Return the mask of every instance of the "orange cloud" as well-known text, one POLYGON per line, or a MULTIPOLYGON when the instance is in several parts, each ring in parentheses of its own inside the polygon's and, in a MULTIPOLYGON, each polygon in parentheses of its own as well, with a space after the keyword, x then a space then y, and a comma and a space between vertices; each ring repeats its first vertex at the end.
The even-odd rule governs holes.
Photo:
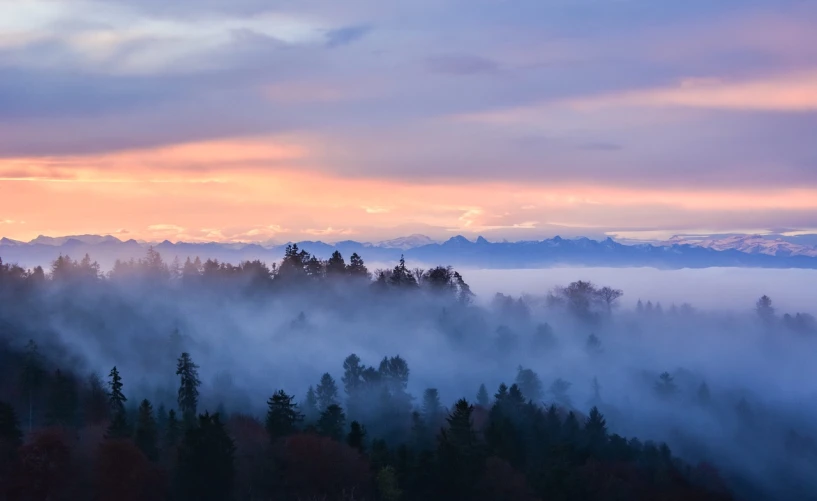
POLYGON ((109 154, 52 158, 21 158, 0 160, 0 212, 6 220, 27 221, 25 225, 4 225, 5 237, 25 239, 41 234, 108 233, 126 227, 130 238, 185 240, 225 240, 260 241, 272 238, 297 238, 309 235, 327 238, 351 235, 362 238, 388 237, 398 225, 464 232, 503 230, 525 232, 560 224, 591 228, 631 227, 635 224, 659 227, 709 218, 713 214, 730 214, 742 211, 817 211, 817 189, 702 190, 639 189, 595 185, 495 182, 417 184, 392 180, 342 177, 324 174, 310 155, 310 142, 287 138, 240 138, 109 154), (198 170, 206 165, 206 176, 198 170), (24 177, 10 176, 16 171, 24 177))

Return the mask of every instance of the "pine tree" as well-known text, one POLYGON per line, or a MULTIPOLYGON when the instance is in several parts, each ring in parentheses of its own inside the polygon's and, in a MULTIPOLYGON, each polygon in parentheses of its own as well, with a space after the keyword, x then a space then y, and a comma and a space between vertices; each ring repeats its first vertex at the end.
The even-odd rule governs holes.
POLYGON ((508 395, 508 388, 505 383, 501 383, 496 394, 494 396, 495 401, 497 405, 504 402, 508 395))
POLYGON ((434 388, 430 388, 425 390, 423 397, 422 409, 423 411, 423 416, 428 423, 435 423, 439 415, 441 414, 442 406, 440 402, 438 390, 434 388))
POLYGON ((22 375, 22 384, 24 392, 27 394, 29 407, 28 412, 28 423, 29 433, 31 433, 33 426, 33 405, 35 394, 39 389, 42 384, 44 372, 41 356, 39 352, 37 343, 29 339, 26 350, 22 375))
POLYGON ((184 421, 187 426, 194 424, 197 411, 199 393, 198 389, 201 383, 198 377, 198 367, 192 360, 189 353, 185 352, 178 358, 176 375, 180 376, 180 383, 177 400, 184 421))
POLYGON ((23 434, 20 428, 20 424, 14 409, 10 404, 0 401, 0 443, 9 446, 10 450, 14 451, 22 445, 23 434))
POLYGON ((449 426, 440 433, 438 446, 439 470, 439 479, 443 499, 473 499, 477 481, 482 472, 483 457, 481 448, 472 424, 472 417, 473 407, 465 399, 461 399, 455 405, 454 409, 447 419, 449 426))
POLYGON ((363 377, 364 368, 361 364, 360 358, 355 354, 350 354, 343 362, 344 373, 342 377, 342 381, 347 398, 347 408, 350 416, 355 417, 360 413, 362 404, 363 394, 362 396, 364 382, 363 377))
POLYGON ((660 397, 665 398, 670 398, 676 394, 678 390, 672 376, 667 372, 663 372, 659 377, 659 379, 656 383, 654 388, 656 392, 660 397))
POLYGON ((358 279, 362 278, 369 279, 369 274, 368 270, 365 265, 363 260, 357 253, 353 253, 350 258, 350 262, 347 268, 347 272, 352 278, 356 278, 358 279))
POLYGON ((235 453, 235 445, 221 422, 218 414, 205 413, 199 417, 197 426, 188 427, 179 448, 177 467, 179 498, 188 500, 205 501, 221 501, 230 499, 235 475, 234 457, 235 453))
POLYGON ((293 403, 294 397, 286 394, 283 390, 278 390, 268 401, 268 410, 266 418, 265 426, 271 440, 274 441, 280 438, 290 435, 296 431, 299 422, 303 421, 304 417, 297 409, 297 404, 293 403))
POLYGON ((481 384, 478 391, 476 398, 477 404, 486 409, 490 407, 490 398, 486 388, 485 384, 481 384))
POLYGON ((158 457, 158 427, 153 412, 153 408, 150 402, 145 398, 141 403, 138 410, 138 415, 134 439, 135 444, 145 455, 150 461, 156 461, 158 457))
POLYGON ((109 387, 108 400, 112 418, 106 434, 106 438, 118 439, 130 437, 130 429, 127 420, 127 415, 124 403, 128 400, 122 392, 123 385, 121 377, 115 365, 109 375, 109 387))
POLYGON ((109 384, 108 401, 112 414, 125 413, 125 408, 124 404, 127 400, 122 391, 123 385, 121 377, 116 366, 114 366, 109 374, 109 384))
POLYGON ((532 400, 537 403, 541 401, 543 397, 542 383, 538 375, 531 369, 526 369, 519 365, 516 379, 516 383, 524 396, 532 400))
POLYGON ((175 410, 171 409, 168 414, 166 427, 164 431, 164 446, 166 450, 177 445, 181 436, 181 427, 175 410))
POLYGON ((343 435, 343 431, 345 426, 345 415, 341 407, 336 404, 331 404, 322 412, 318 421, 317 426, 319 433, 334 439, 340 441, 343 435))
POLYGON ((606 421, 603 416, 599 411, 597 407, 594 406, 590 411, 585 426, 585 432, 587 436, 589 446, 596 451, 606 443, 607 439, 607 430, 606 421))
POLYGON ((358 450, 360 453, 364 453, 365 449, 366 428, 356 421, 352 421, 350 425, 350 430, 346 438, 346 443, 351 447, 358 450))
POLYGON ((318 402, 316 393, 313 386, 309 386, 304 400, 301 406, 302 407, 305 421, 309 423, 314 423, 320 417, 320 411, 318 407, 318 402))
POLYGON ((335 250, 326 264, 326 275, 329 277, 339 277, 347 275, 347 268, 344 259, 339 251, 335 250))
POLYGON ((324 373, 316 389, 316 393, 318 409, 322 412, 330 406, 338 403, 338 389, 333 377, 328 373, 324 373))
POLYGON ((474 294, 471 290, 470 286, 466 283, 462 277, 459 272, 454 272, 454 280, 458 289, 458 301, 462 304, 466 305, 470 304, 473 300, 474 294))

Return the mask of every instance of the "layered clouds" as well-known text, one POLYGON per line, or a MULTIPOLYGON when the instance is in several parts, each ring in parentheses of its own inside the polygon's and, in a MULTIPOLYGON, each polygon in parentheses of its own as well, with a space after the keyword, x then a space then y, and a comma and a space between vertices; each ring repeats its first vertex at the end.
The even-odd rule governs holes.
POLYGON ((817 10, 809 2, 688 2, 670 5, 645 1, 535 1, 347 2, 236 2, 72 1, 58 2, 6 2, 0 10, 0 220, 21 222, 1 226, 5 237, 30 238, 40 233, 128 232, 138 238, 265 240, 309 235, 384 238, 407 232, 484 234, 498 238, 528 238, 556 234, 636 234, 649 231, 817 229, 817 155, 812 144, 817 125, 817 37, 810 28, 817 20, 817 10))

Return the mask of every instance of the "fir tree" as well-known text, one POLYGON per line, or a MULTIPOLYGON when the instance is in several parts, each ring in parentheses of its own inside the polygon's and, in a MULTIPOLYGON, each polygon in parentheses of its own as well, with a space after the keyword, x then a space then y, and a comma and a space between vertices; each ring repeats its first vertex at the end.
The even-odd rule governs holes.
POLYGON ((317 404, 319 411, 323 412, 330 406, 338 403, 338 389, 333 377, 328 373, 324 373, 316 389, 317 404))
POLYGON ((293 403, 294 397, 286 394, 284 390, 278 390, 268 401, 268 410, 265 423, 265 427, 272 441, 293 434, 297 429, 298 423, 302 421, 304 417, 298 410, 297 404, 293 403))
POLYGON ((519 365, 516 379, 516 383, 524 396, 532 400, 537 403, 541 401, 543 397, 542 383, 538 375, 532 369, 526 369, 519 365))
POLYGON ((331 404, 322 412, 317 424, 317 428, 320 434, 330 437, 336 440, 340 441, 343 435, 343 431, 345 426, 345 415, 341 407, 336 404, 331 404))
POLYGON ((23 434, 20 428, 20 424, 14 409, 10 404, 0 401, 0 444, 8 445, 13 452, 22 445, 23 434))
POLYGON ((490 407, 490 398, 486 388, 485 384, 481 384, 478 391, 476 398, 477 404, 486 409, 490 407))
POLYGON ((663 372, 659 377, 659 379, 656 383, 654 388, 656 393, 663 398, 670 398, 676 394, 678 390, 672 376, 667 372, 663 372))
POLYGON ((447 419, 449 426, 440 432, 438 448, 440 486, 444 499, 473 499, 477 480, 482 472, 482 451, 472 424, 472 417, 473 407, 464 398, 455 403, 454 409, 447 419))
POLYGON ((585 432, 587 436, 589 446, 596 451, 606 443, 607 437, 607 430, 606 421, 603 416, 599 411, 597 407, 594 406, 590 411, 585 426, 585 432))
POLYGON ((177 467, 177 482, 179 498, 186 500, 207 501, 221 501, 230 499, 235 475, 235 467, 234 463, 235 445, 221 422, 218 414, 206 414, 199 416, 198 426, 188 427, 179 448, 177 467))
POLYGON ((496 394, 495 393, 494 397, 496 404, 500 404, 504 402, 508 395, 508 388, 505 383, 501 383, 496 394))
POLYGON ((167 449, 171 448, 177 445, 181 436, 181 427, 175 410, 171 409, 168 414, 167 423, 164 432, 164 447, 167 449))
POLYGON ((106 420, 110 414, 110 406, 108 400, 108 396, 101 378, 98 373, 93 373, 88 377, 87 386, 87 391, 84 398, 84 418, 86 423, 93 424, 99 424, 106 420))
POLYGON ((142 451, 149 460, 156 461, 158 457, 158 428, 157 423, 154 417, 153 408, 150 402, 144 398, 139 407, 136 428, 134 438, 135 445, 142 451))
POLYGON ((108 402, 112 417, 106 435, 107 438, 118 439, 130 437, 130 429, 127 420, 127 415, 124 403, 128 400, 122 392, 123 386, 122 379, 115 365, 109 375, 109 385, 108 402))
POLYGON ((438 416, 441 414, 442 406, 440 402, 438 390, 434 388, 430 388, 425 390, 423 397, 422 409, 425 420, 430 423, 436 422, 438 416))
POLYGON ((357 253, 353 253, 350 257, 350 262, 347 268, 348 273, 351 277, 360 279, 361 278, 369 279, 369 274, 368 270, 365 265, 363 260, 357 253))
POLYGON ((364 453, 365 447, 366 429, 357 421, 352 421, 350 425, 350 430, 346 438, 346 443, 351 447, 358 450, 360 453, 364 453))
POLYGON ((109 408, 111 409, 112 414, 125 414, 125 408, 124 404, 127 400, 122 391, 123 385, 121 377, 116 366, 114 366, 109 374, 109 380, 108 384, 109 388, 108 397, 109 408))
POLYGON ((39 389, 42 384, 44 373, 43 364, 37 343, 29 339, 26 349, 22 374, 22 385, 28 399, 28 423, 29 433, 31 433, 33 425, 33 410, 35 394, 39 389))
POLYGON ((326 264, 326 273, 327 277, 338 277, 343 276, 347 274, 347 268, 344 259, 339 251, 335 250, 326 264))
POLYGON ((180 376, 180 384, 177 399, 180 410, 185 424, 189 426, 194 423, 197 410, 199 393, 198 389, 201 383, 198 377, 198 367, 192 360, 189 353, 185 352, 178 358, 176 375, 180 376))
POLYGON ((314 423, 320 417, 320 411, 318 407, 318 402, 316 393, 313 386, 309 386, 304 400, 301 406, 302 407, 305 421, 309 423, 314 423))

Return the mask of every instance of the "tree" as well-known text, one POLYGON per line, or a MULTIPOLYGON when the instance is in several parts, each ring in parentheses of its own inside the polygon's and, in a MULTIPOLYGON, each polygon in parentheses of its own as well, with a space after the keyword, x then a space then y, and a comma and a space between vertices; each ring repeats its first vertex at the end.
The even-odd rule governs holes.
POLYGON ((33 408, 34 394, 41 387, 44 374, 43 366, 37 343, 29 339, 26 349, 22 374, 22 381, 23 389, 28 397, 29 410, 28 414, 28 423, 29 433, 31 433, 33 425, 33 408))
POLYGON ((206 412, 198 417, 198 426, 188 427, 179 448, 177 467, 179 497, 184 500, 219 501, 230 499, 235 473, 234 456, 236 446, 221 422, 218 414, 211 415, 206 412))
POLYGON ((549 390, 552 395, 555 402, 560 405, 566 407, 571 407, 571 400, 567 393, 567 392, 571 385, 572 384, 560 378, 557 378, 551 385, 549 390))
POLYGON ((464 399, 459 399, 447 419, 448 427, 440 432, 438 447, 439 469, 439 479, 443 499, 473 499, 474 487, 483 467, 482 452, 472 422, 473 407, 464 399))
POLYGON ((356 416, 360 410, 362 395, 361 395, 364 383, 363 376, 364 368, 359 357, 353 353, 346 358, 343 363, 344 373, 342 377, 342 381, 347 398, 347 408, 351 416, 356 416))
POLYGON ((603 416, 599 411, 597 407, 593 406, 590 411, 585 426, 585 433, 587 437, 588 444, 592 450, 597 451, 607 442, 607 430, 606 421, 603 416))
POLYGON ((427 422, 433 423, 441 413, 442 406, 440 402, 438 390, 434 388, 424 390, 422 407, 423 415, 427 422))
POLYGON ((352 421, 350 425, 350 430, 346 438, 346 444, 362 453, 365 451, 366 428, 357 421, 352 421))
POLYGON ((76 384, 72 377, 65 375, 61 370, 57 369, 52 379, 50 392, 47 403, 46 420, 48 425, 55 426, 60 426, 73 427, 78 425, 79 398, 76 384))
POLYGON ((347 275, 347 267, 345 262, 340 252, 335 250, 326 264, 326 273, 327 277, 341 277, 347 275))
POLYGON ((516 379, 516 383, 522 393, 528 398, 538 403, 543 399, 543 392, 542 383, 538 375, 531 369, 526 369, 519 365, 516 379))
POLYGON ((501 383, 498 388, 497 393, 493 396, 497 404, 504 402, 508 395, 508 388, 505 383, 501 383))
POLYGON ((471 290, 470 286, 465 282, 463 278, 459 272, 454 272, 454 280, 456 284, 458 291, 458 299, 460 303, 466 305, 471 303, 475 294, 471 290))
POLYGON ((398 484, 398 476, 393 466, 386 466, 379 469, 376 479, 377 491, 381 500, 386 501, 398 501, 402 498, 403 493, 398 484))
POLYGON ((767 295, 763 295, 756 303, 756 312, 763 322, 769 323, 769 322, 773 321, 775 314, 775 309, 772 305, 772 301, 767 295))
POLYGON ((176 375, 180 376, 180 385, 178 391, 177 400, 184 422, 189 426, 194 423, 197 410, 199 391, 198 389, 201 383, 198 376, 198 367, 192 360, 188 352, 182 353, 177 362, 177 366, 176 375))
POLYGON ((15 410, 11 405, 5 402, 0 402, 0 445, 5 445, 11 447, 14 451, 21 445, 23 436, 15 410))
POLYGON ((181 436, 181 427, 175 410, 171 409, 168 414, 166 428, 164 431, 164 448, 169 449, 177 445, 181 436))
POLYGON ((316 393, 313 386, 309 386, 304 400, 301 406, 302 407, 305 421, 312 423, 316 421, 320 415, 320 411, 318 407, 318 402, 316 393))
POLYGON ((416 288, 418 284, 416 279, 409 269, 407 268, 404 257, 402 254, 399 263, 393 270, 390 278, 389 279, 389 283, 393 286, 400 288, 416 288))
POLYGON ((613 308, 617 305, 618 300, 623 296, 623 291, 618 289, 614 289, 608 286, 605 286, 597 291, 597 294, 601 300, 605 305, 608 314, 612 312, 613 308))
POLYGON ((303 421, 304 417, 297 409, 297 404, 293 402, 294 396, 287 395, 284 390, 278 390, 268 401, 268 410, 266 418, 265 427, 272 441, 290 435, 296 431, 299 422, 303 421))
POLYGON ((601 342, 595 334, 591 333, 588 337, 585 346, 585 350, 587 353, 592 355, 602 353, 601 342))
POLYGON ((490 398, 486 388, 485 384, 481 384, 478 391, 476 398, 477 404, 484 408, 490 408, 490 398))
POLYGON ((338 396, 338 388, 332 376, 328 373, 324 373, 315 391, 319 411, 325 411, 329 406, 339 403, 338 396))
POLYGON ((345 415, 341 407, 336 404, 331 404, 322 412, 318 421, 317 426, 319 433, 323 435, 334 439, 340 441, 343 435, 343 431, 345 426, 345 415))
POLYGON ((349 275, 353 278, 360 279, 369 279, 369 271, 365 265, 363 260, 357 253, 353 253, 350 258, 350 262, 347 267, 347 271, 349 275))
POLYGON ((93 373, 88 377, 87 384, 87 389, 84 399, 84 418, 86 423, 93 424, 100 424, 108 418, 110 411, 110 407, 108 401, 108 397, 101 378, 98 373, 93 373))
POLYGON ((116 366, 114 366, 109 375, 109 387, 108 400, 112 418, 107 431, 106 437, 114 439, 125 438, 130 435, 130 429, 128 425, 126 412, 124 404, 127 400, 122 391, 123 383, 116 366))
POLYGON ((145 398, 140 404, 138 411, 137 423, 134 438, 134 442, 138 449, 151 461, 156 461, 158 458, 158 428, 151 403, 145 398))
POLYGON ((677 392, 677 387, 674 382, 673 378, 668 372, 664 372, 659 376, 659 380, 655 384, 654 389, 659 396, 663 398, 668 398, 674 396, 677 392))

